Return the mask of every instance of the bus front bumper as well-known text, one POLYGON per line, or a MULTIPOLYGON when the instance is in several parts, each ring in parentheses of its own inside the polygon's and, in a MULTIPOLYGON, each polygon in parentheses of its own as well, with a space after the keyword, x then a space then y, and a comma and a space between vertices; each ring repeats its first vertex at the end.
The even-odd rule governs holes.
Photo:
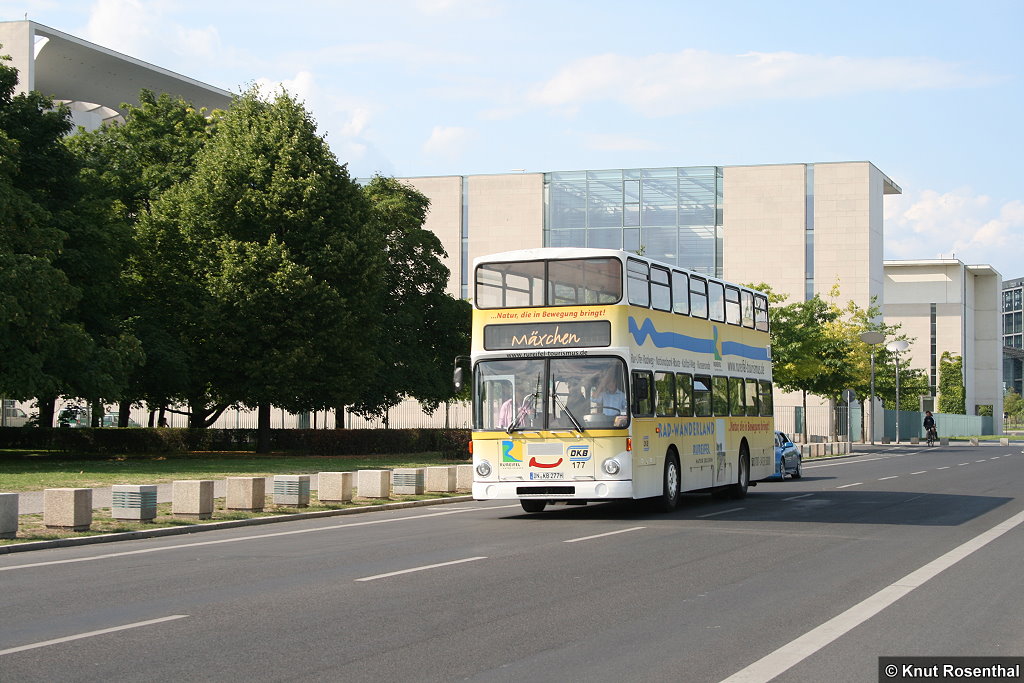
POLYGON ((597 500, 630 499, 634 498, 632 481, 610 480, 603 481, 583 480, 554 480, 550 481, 509 481, 473 482, 473 499, 483 500, 526 499, 569 500, 597 500))

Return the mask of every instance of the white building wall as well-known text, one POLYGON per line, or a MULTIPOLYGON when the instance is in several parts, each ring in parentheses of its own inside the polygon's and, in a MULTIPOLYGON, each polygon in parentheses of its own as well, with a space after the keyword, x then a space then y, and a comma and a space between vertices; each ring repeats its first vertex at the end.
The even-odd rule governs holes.
POLYGON ((516 173, 496 175, 477 175, 468 177, 469 253, 469 262, 478 257, 495 253, 518 249, 538 248, 543 246, 544 207, 543 196, 543 173, 516 173))
POLYGON ((999 311, 1000 274, 987 266, 966 266, 957 259, 922 261, 885 261, 885 321, 890 324, 900 323, 900 331, 914 338, 909 351, 912 367, 931 372, 931 304, 936 306, 936 367, 944 351, 961 356, 963 364, 966 413, 975 415, 977 406, 992 405, 995 415, 1002 415, 1000 360, 999 311))
POLYGON ((440 240, 448 255, 442 262, 449 268, 450 276, 446 292, 456 298, 461 298, 461 264, 462 176, 406 178, 401 180, 429 198, 430 204, 424 228, 434 233, 440 240))
POLYGON ((805 286, 805 265, 806 185, 805 166, 801 164, 762 166, 732 166, 723 168, 723 275, 725 279, 743 283, 767 283, 777 293, 788 295, 790 301, 803 301, 805 286))

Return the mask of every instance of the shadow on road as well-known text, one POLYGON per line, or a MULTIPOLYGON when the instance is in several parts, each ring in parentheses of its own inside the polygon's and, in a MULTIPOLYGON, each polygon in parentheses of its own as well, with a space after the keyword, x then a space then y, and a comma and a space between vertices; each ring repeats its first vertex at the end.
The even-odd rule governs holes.
POLYGON ((756 489, 751 489, 746 498, 739 500, 722 500, 706 494, 685 494, 675 512, 657 513, 647 501, 615 501, 604 503, 590 503, 584 506, 549 505, 544 512, 536 514, 510 514, 508 519, 618 519, 630 522, 680 520, 688 520, 720 524, 726 522, 785 522, 839 524, 888 524, 906 526, 957 526, 988 513, 1013 500, 1005 497, 890 491, 773 491, 764 484, 756 489))

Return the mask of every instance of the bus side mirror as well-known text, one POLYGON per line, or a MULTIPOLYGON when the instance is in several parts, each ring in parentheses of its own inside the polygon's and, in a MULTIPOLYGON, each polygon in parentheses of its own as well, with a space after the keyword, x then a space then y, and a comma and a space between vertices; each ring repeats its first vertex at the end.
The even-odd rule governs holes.
POLYGON ((462 392, 464 385, 464 376, 462 367, 455 367, 453 375, 453 381, 454 387, 456 392, 462 392))

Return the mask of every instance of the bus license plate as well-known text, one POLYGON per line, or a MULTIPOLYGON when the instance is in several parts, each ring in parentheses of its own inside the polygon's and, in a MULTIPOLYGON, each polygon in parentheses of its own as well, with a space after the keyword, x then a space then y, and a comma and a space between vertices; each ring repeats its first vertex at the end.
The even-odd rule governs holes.
POLYGON ((561 480, 565 478, 565 474, 562 472, 530 472, 530 480, 561 480))

